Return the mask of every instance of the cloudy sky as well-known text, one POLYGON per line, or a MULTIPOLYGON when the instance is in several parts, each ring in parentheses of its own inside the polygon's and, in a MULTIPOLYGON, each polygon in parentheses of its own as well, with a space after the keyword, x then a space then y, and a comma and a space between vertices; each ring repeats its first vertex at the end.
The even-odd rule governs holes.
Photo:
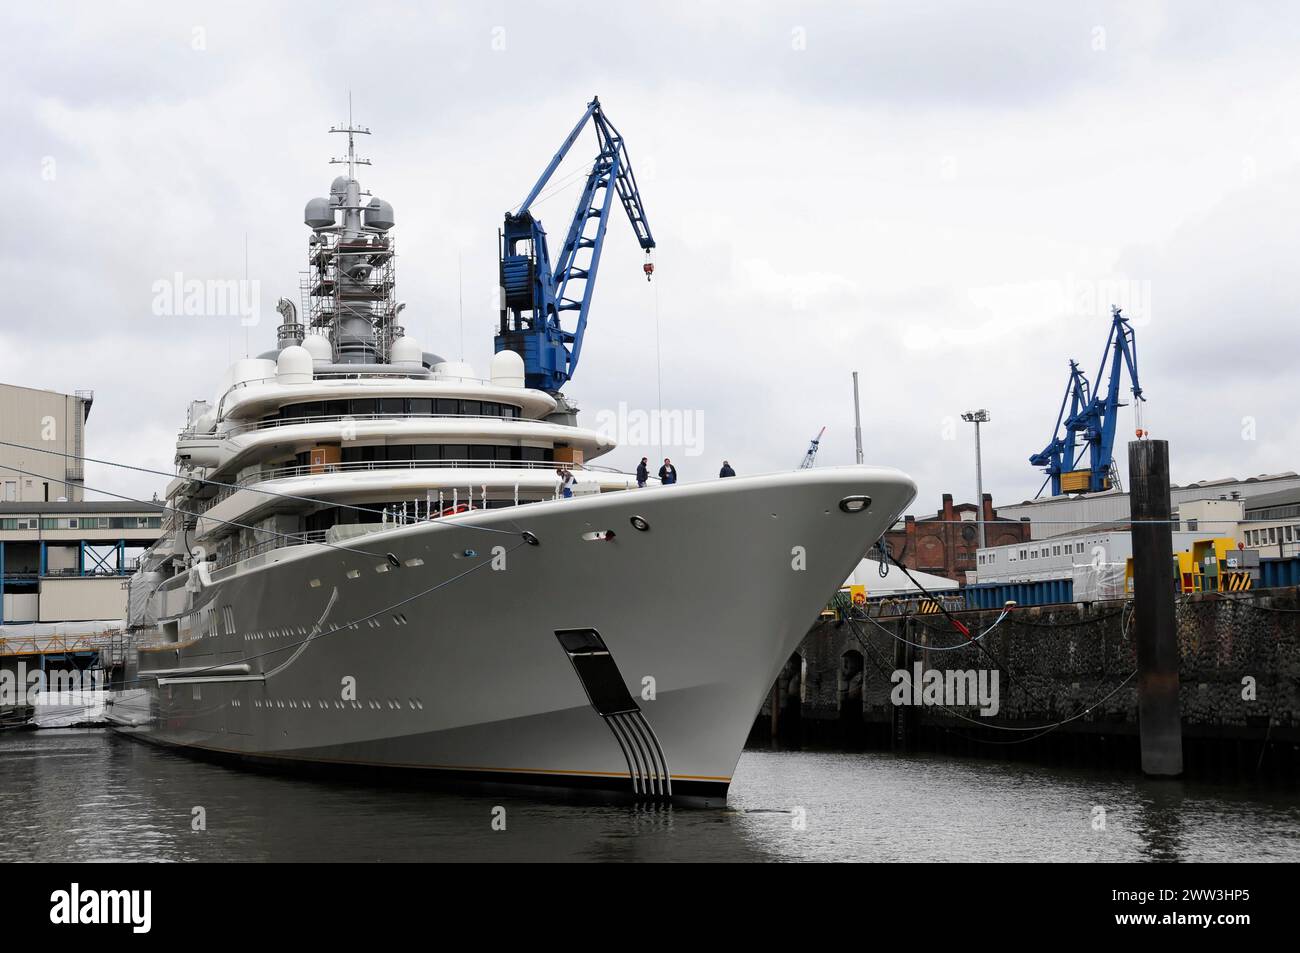
MULTIPOLYGON (((484 369, 492 350, 498 229, 503 210, 517 205, 594 93, 625 136, 657 242, 655 283, 643 281, 640 252, 625 221, 612 220, 581 364, 569 391, 586 413, 670 409, 698 422, 689 446, 667 446, 686 480, 712 477, 724 456, 743 474, 797 466, 812 434, 825 425, 820 464, 853 461, 851 371, 861 372, 866 460, 904 468, 920 483, 916 512, 936 509, 940 492, 973 498, 973 438, 960 412, 985 407, 985 485, 1001 503, 1032 497, 1042 481, 1025 459, 1049 440, 1071 356, 1094 376, 1114 302, 1135 319, 1148 430, 1169 440, 1176 481, 1300 469, 1300 425, 1294 410, 1300 244, 1300 10, 1286 4, 1132 3, 661 3, 606 5, 491 0, 460 4, 27 4, 8 10, 0 72, 10 224, 0 235, 0 269, 8 301, 0 327, 0 381, 97 395, 88 433, 90 454, 167 470, 187 400, 211 397, 229 360, 273 346, 276 297, 296 297, 308 233, 301 223, 304 201, 327 190, 341 143, 325 129, 345 118, 350 91, 357 121, 372 127, 361 183, 395 205, 405 326, 426 348, 484 369), (158 280, 243 278, 246 244, 263 320, 154 314, 158 280)), ((148 497, 164 479, 92 465, 87 484, 148 497)), ((576 196, 570 187, 536 208, 552 235, 562 234, 576 196)), ((605 461, 628 466, 654 446, 622 448, 605 461)))

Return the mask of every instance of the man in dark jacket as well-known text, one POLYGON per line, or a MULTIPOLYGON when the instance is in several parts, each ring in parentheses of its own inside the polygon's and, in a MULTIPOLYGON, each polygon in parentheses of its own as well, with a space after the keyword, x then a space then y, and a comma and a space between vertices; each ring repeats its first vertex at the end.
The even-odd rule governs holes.
POLYGON ((720 472, 719 477, 722 478, 733 477, 736 475, 734 470, 731 466, 728 461, 724 460, 720 472))
POLYGON ((636 480, 639 488, 644 488, 648 480, 648 458, 643 456, 636 470, 636 480))
POLYGON ((658 474, 663 485, 673 485, 677 480, 677 472, 675 468, 671 463, 670 459, 665 458, 663 466, 659 469, 658 474))

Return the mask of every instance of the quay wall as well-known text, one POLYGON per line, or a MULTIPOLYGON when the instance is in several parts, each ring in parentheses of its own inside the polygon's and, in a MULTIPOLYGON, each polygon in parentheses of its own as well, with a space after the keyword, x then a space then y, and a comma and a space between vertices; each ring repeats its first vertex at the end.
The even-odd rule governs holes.
MULTIPOLYGON (((822 618, 812 628, 786 666, 756 719, 751 744, 772 739, 772 699, 780 701, 775 735, 783 742, 945 750, 992 757, 1101 756, 1123 766, 1136 761, 1138 720, 1134 618, 1130 602, 1097 602, 1014 609, 999 625, 997 610, 971 610, 951 613, 975 635, 987 633, 974 645, 942 614, 866 619, 822 618), (998 672, 998 711, 995 717, 981 716, 976 705, 895 705, 893 672, 905 670, 909 685, 917 662, 926 670, 998 672)), ((1300 775, 1300 595, 1292 588, 1237 594, 1202 593, 1178 597, 1176 615, 1180 657, 1180 711, 1189 772, 1218 767, 1300 775)))

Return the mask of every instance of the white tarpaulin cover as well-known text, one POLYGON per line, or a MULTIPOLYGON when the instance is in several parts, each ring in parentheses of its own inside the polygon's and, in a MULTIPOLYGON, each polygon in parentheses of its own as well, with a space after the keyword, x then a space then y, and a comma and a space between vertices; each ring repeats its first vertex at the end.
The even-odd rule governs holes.
MULTIPOLYGON (((868 598, 887 595, 902 595, 919 594, 918 589, 897 566, 890 565, 887 576, 882 579, 879 573, 879 562, 869 559, 863 559, 846 582, 844 586, 859 585, 865 586, 868 598)), ((913 578, 930 592, 953 591, 960 588, 959 583, 946 577, 910 570, 913 578)))

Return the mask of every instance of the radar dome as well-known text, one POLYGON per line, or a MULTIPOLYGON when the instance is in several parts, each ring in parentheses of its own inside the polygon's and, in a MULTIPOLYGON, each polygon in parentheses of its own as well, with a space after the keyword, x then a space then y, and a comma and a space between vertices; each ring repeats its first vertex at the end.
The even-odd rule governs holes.
POLYGON ((472 367, 468 363, 461 361, 447 361, 435 365, 432 369, 435 379, 464 380, 477 380, 472 367))
POLYGON ((346 176, 341 175, 333 180, 330 190, 330 198, 333 205, 340 206, 346 204, 348 188, 351 180, 346 176))
POLYGON ((319 334, 308 334, 303 339, 302 346, 309 354, 314 364, 330 364, 333 359, 333 348, 329 339, 319 334))
POLYGON ((393 205, 385 201, 377 198, 373 198, 364 210, 365 225, 383 231, 390 229, 395 225, 393 205))
POLYGON ((490 364, 490 375, 492 383, 500 386, 523 387, 525 379, 524 364, 522 357, 514 351, 506 349, 498 352, 492 358, 490 364))
POLYGON ((280 350, 277 362, 277 382, 282 385, 311 383, 313 377, 313 356, 305 346, 291 345, 280 350))
POLYGON ((423 351, 420 345, 411 338, 403 336, 393 342, 390 352, 390 362, 394 364, 422 366, 423 351))
POLYGON ((313 229, 325 228, 335 224, 335 214, 328 198, 311 198, 306 205, 304 213, 304 223, 313 229))

